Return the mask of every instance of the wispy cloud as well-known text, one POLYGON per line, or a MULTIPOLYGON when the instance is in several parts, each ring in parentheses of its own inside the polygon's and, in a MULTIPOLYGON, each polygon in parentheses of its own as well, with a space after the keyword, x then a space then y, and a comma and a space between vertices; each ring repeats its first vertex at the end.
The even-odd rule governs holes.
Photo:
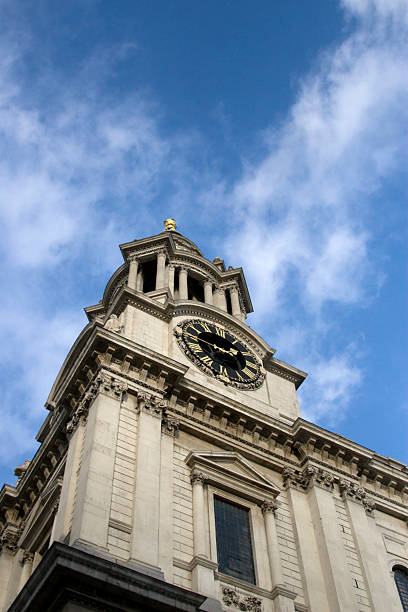
POLYGON ((194 178, 194 172, 187 172, 189 149, 197 144, 197 136, 162 137, 159 126, 160 110, 145 90, 132 87, 118 96, 106 86, 117 64, 137 51, 137 45, 128 43, 114 48, 97 50, 90 58, 85 57, 72 78, 46 62, 38 74, 26 75, 30 57, 42 50, 23 21, 0 36, 0 59, 2 66, 0 82, 0 221, 3 229, 0 262, 3 298, 0 305, 0 336, 7 349, 0 357, 0 364, 3 368, 2 423, 0 427, 0 461, 9 459, 18 449, 19 453, 31 452, 35 428, 44 416, 43 406, 51 383, 72 341, 85 323, 82 307, 100 298, 97 292, 86 291, 94 275, 98 279, 100 292, 107 278, 120 263, 116 244, 142 234, 155 233, 158 229, 155 211, 161 194, 170 190, 181 211, 188 200, 189 190, 187 176, 194 178), (129 217, 138 223, 129 231, 129 217), (87 283, 80 283, 85 266, 87 283))
POLYGON ((263 134, 263 146, 266 152, 258 162, 245 159, 246 172, 229 196, 237 222, 229 237, 228 246, 231 259, 239 252, 254 290, 258 325, 262 325, 274 344, 279 337, 288 339, 289 344, 277 347, 311 374, 303 392, 303 408, 308 415, 325 421, 341 418, 363 378, 357 354, 342 347, 350 341, 338 327, 338 305, 363 307, 374 294, 383 277, 372 243, 378 229, 372 219, 381 219, 383 212, 377 201, 383 182, 395 171, 403 168, 407 160, 405 136, 408 116, 408 57, 407 32, 408 6, 406 2, 382 0, 344 0, 343 5, 350 20, 350 33, 339 46, 323 54, 315 70, 301 85, 297 99, 286 119, 278 129, 271 128, 263 134), (329 329, 338 340, 329 342, 329 329))

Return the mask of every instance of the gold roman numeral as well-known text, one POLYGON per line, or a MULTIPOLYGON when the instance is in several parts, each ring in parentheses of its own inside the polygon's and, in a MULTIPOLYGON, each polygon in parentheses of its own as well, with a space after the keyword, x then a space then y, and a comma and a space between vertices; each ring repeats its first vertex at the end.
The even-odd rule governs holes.
POLYGON ((228 373, 226 367, 222 365, 220 365, 219 368, 219 372, 220 374, 228 377, 228 373))
POLYGON ((205 331, 211 333, 212 331, 211 329, 206 322, 200 322, 200 324, 205 331))
POLYGON ((225 330, 221 329, 223 328, 215 327, 215 330, 216 334, 223 338, 225 338, 225 330))
POLYGON ((249 367, 245 367, 240 371, 245 374, 249 377, 252 377, 253 376, 253 372, 252 372, 247 368, 249 367))
POLYGON ((212 366, 213 362, 213 361, 209 356, 205 356, 200 359, 207 365, 212 366))
POLYGON ((197 352, 202 351, 201 346, 197 343, 189 342, 188 345, 190 349, 194 352, 197 352))

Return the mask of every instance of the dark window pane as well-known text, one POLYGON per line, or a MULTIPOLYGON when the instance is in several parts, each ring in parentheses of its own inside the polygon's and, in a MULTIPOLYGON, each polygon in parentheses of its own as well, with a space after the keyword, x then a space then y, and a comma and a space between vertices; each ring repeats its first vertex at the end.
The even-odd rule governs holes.
POLYGON ((249 520, 249 511, 236 505, 219 498, 214 498, 217 550, 219 570, 221 572, 255 584, 255 577, 249 520))
POLYGON ((404 612, 408 612, 408 572, 404 568, 400 567, 396 567, 393 569, 394 577, 399 594, 404 612))

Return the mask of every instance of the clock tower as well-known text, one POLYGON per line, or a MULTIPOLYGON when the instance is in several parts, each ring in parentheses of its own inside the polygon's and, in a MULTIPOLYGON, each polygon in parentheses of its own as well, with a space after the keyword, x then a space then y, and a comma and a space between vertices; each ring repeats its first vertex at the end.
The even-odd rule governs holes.
POLYGON ((222 259, 208 260, 194 243, 177 231, 174 219, 167 219, 163 233, 120 245, 124 263, 110 278, 100 302, 84 309, 89 321, 69 351, 45 404, 49 412, 36 438, 41 444, 35 456, 16 469, 17 486, 4 485, 0 495, 0 611, 62 610, 68 612, 87 610, 245 610, 257 612, 404 611, 404 591, 408 584, 407 477, 407 467, 301 419, 296 391, 307 374, 275 357, 275 350, 245 323, 252 305, 242 268, 226 267, 222 259))

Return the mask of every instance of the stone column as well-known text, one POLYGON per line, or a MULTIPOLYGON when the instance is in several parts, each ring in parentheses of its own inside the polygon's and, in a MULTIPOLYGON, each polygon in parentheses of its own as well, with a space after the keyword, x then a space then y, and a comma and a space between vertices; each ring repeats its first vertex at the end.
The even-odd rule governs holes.
POLYGON ((138 397, 138 405, 139 415, 137 439, 136 464, 131 547, 131 560, 142 565, 149 570, 151 574, 159 578, 164 578, 159 566, 159 527, 160 493, 161 441, 161 431, 162 413, 166 403, 161 398, 145 393, 140 393, 138 397))
POLYGON ((200 593, 212 597, 217 597, 217 591, 214 580, 214 571, 217 567, 217 564, 211 561, 208 554, 209 538, 207 532, 205 516, 205 511, 206 505, 204 491, 205 476, 197 470, 193 470, 191 475, 193 511, 193 542, 194 556, 191 564, 192 568, 192 589, 200 593))
POLYGON ((230 297, 231 301, 232 315, 238 318, 241 318, 241 311, 240 307, 239 296, 237 287, 234 286, 229 289, 230 297))
POLYGON ((194 529, 193 537, 194 551, 194 556, 208 557, 207 546, 207 542, 205 530, 205 512, 204 489, 203 487, 205 479, 204 474, 194 470, 191 476, 192 490, 193 513, 194 529))
POLYGON ((303 484, 302 476, 290 468, 285 468, 283 474, 284 486, 286 490, 294 528, 296 537, 297 549, 300 566, 304 575, 305 585, 305 596, 311 612, 326 612, 330 609, 325 584, 323 578, 318 546, 315 535, 312 522, 312 518, 308 501, 303 484))
POLYGON ((130 260, 129 266, 128 281, 128 285, 131 289, 135 289, 136 291, 137 285, 138 264, 138 260, 136 258, 132 257, 130 260))
POLYGON ((188 283, 187 279, 188 273, 186 268, 181 267, 179 270, 179 298, 182 300, 187 300, 188 298, 188 283))
POLYGON ((278 584, 283 584, 283 580, 279 549, 274 513, 277 507, 276 502, 264 502, 261 508, 264 516, 267 545, 268 554, 270 565, 272 587, 278 584))
POLYGON ((164 288, 165 273, 165 269, 166 255, 164 251, 159 251, 157 254, 157 263, 156 282, 155 286, 156 290, 164 288))
POLYGON ((175 266, 171 264, 168 267, 168 283, 170 292, 173 297, 174 297, 174 282, 175 270, 175 266))
POLYGON ((111 506, 114 468, 122 393, 126 388, 125 384, 108 373, 102 370, 95 378, 89 410, 76 490, 69 544, 74 545, 76 541, 107 550, 107 544, 109 520, 111 506))
POLYGON ((294 603, 295 594, 284 586, 279 547, 274 511, 278 508, 276 502, 264 502, 261 507, 264 517, 267 546, 270 569, 271 576, 272 592, 275 612, 295 612, 294 603))
POLYGON ((225 311, 227 311, 227 305, 225 293, 225 290, 218 287, 215 292, 215 305, 219 308, 225 311))
POLYGON ((374 611, 387 610, 391 612, 398 612, 402 609, 393 578, 391 577, 387 563, 386 554, 381 536, 376 526, 374 516, 374 503, 366 494, 364 488, 355 483, 342 480, 339 484, 340 491, 347 511, 360 564, 367 587, 367 594, 374 611))
POLYGON ((212 292, 213 283, 209 280, 205 280, 204 285, 204 300, 206 304, 214 305, 213 304, 213 290, 212 292))

